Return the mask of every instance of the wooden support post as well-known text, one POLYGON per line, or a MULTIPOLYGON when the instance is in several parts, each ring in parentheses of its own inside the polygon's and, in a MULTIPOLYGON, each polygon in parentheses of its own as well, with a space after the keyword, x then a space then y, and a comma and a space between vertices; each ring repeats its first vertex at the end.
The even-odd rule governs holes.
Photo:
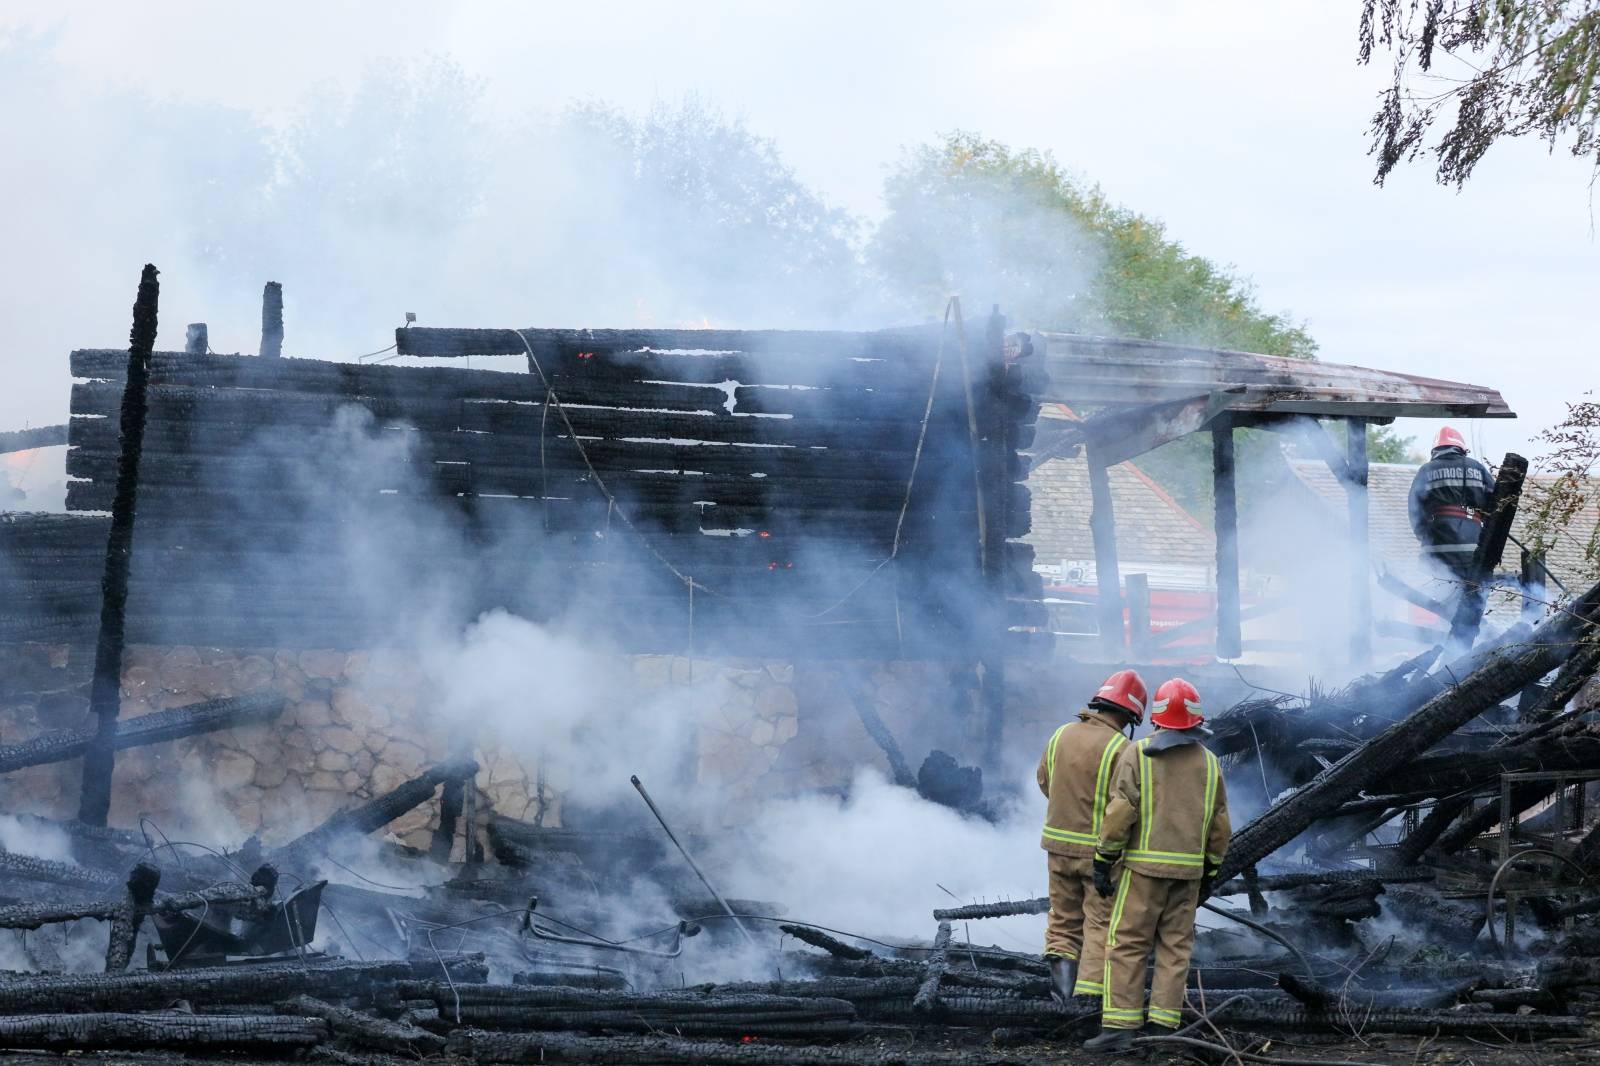
POLYGON ((463 811, 466 783, 465 778, 453 778, 446 781, 441 791, 439 825, 435 828, 430 842, 429 857, 437 863, 449 863, 459 820, 463 811))
POLYGON ((128 898, 117 915, 113 918, 109 934, 105 965, 106 973, 116 973, 127 970, 133 956, 140 926, 152 907, 155 892, 160 883, 161 873, 159 868, 147 862, 140 862, 131 871, 126 885, 128 898))
POLYGON ((207 323, 189 323, 186 328, 185 353, 191 355, 206 355, 209 349, 207 323))
POLYGON ((1001 770, 1005 709, 1005 654, 1007 623, 1005 545, 1011 524, 1009 511, 1012 499, 1008 455, 1015 453, 1007 410, 1007 387, 1004 343, 1005 320, 996 304, 987 320, 983 349, 983 371, 977 406, 978 424, 977 463, 983 483, 991 490, 979 493, 980 523, 980 569, 988 608, 981 617, 979 696, 983 714, 983 765, 993 773, 1001 770))
POLYGON ((1490 512, 1486 517, 1452 621, 1450 638, 1453 644, 1469 648, 1475 640, 1487 605, 1487 585, 1501 561, 1516 513, 1528 466, 1527 459, 1515 453, 1506 453, 1495 481, 1490 512))
POLYGON ((1212 427, 1214 508, 1216 547, 1217 617, 1215 655, 1222 659, 1237 659, 1242 653, 1237 508, 1235 477, 1235 453, 1232 420, 1225 415, 1215 421, 1212 427))
POLYGON ((96 719, 96 734, 83 758, 79 821, 104 827, 109 813, 125 634, 125 622, 140 460, 147 410, 148 373, 156 335, 159 292, 158 271, 152 264, 144 265, 134 308, 125 381, 120 410, 120 455, 102 578, 102 604, 89 706, 96 719))
POLYGON ((1088 448, 1087 455, 1092 507, 1090 523, 1095 553, 1098 591, 1096 612, 1102 647, 1109 660, 1118 662, 1124 654, 1125 646, 1114 511, 1107 469, 1093 448, 1088 448))
POLYGON ((1360 419, 1347 419, 1346 423, 1347 443, 1345 459, 1348 476, 1345 487, 1347 497, 1351 592, 1350 596, 1351 626, 1350 658, 1353 665, 1359 667, 1367 663, 1371 655, 1372 615, 1368 478, 1367 423, 1360 419))
POLYGON ((1126 590, 1128 622, 1131 652, 1136 661, 1145 662, 1151 651, 1151 615, 1150 594, 1148 574, 1137 573, 1126 576, 1126 590))
POLYGON ((262 305, 262 323, 260 349, 260 355, 265 358, 276 358, 281 356, 284 333, 282 287, 280 283, 269 281, 264 286, 262 305))

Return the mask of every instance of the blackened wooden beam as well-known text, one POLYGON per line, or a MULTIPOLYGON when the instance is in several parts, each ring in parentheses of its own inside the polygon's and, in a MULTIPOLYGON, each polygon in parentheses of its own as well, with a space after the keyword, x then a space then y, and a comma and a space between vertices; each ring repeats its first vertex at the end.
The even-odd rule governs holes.
POLYGON ((1506 453, 1495 481, 1490 512, 1485 518, 1467 577, 1451 623, 1451 641, 1469 647, 1476 638, 1487 603, 1487 584, 1500 562, 1513 525, 1528 466, 1527 459, 1515 453, 1506 453))
POLYGON ((478 764, 470 758, 456 758, 428 768, 425 772, 361 806, 337 812, 318 827, 276 850, 273 856, 275 862, 309 859, 325 851, 344 835, 359 836, 375 831, 429 799, 442 783, 470 778, 478 772, 478 764))
POLYGON ((1236 461, 1232 420, 1223 415, 1212 423, 1213 482, 1217 601, 1215 655, 1222 659, 1236 659, 1242 654, 1237 504, 1235 478, 1236 461))
POLYGON ((827 355, 855 358, 883 352, 901 356, 926 350, 929 363, 938 340, 938 326, 863 332, 840 331, 684 329, 496 329, 403 327, 396 330, 397 349, 403 356, 458 357, 477 355, 526 355, 529 348, 542 360, 547 353, 562 349, 596 352, 630 351, 779 353, 810 356, 827 355))
POLYGON ((67 1053, 160 1050, 169 1054, 254 1052, 281 1055, 300 1049, 309 1049, 325 1041, 328 1024, 316 1018, 253 1014, 209 1015, 168 1011, 156 1013, 104 1013, 27 1015, 0 1017, 0 1042, 12 1049, 63 1051, 67 1053))
POLYGON ((1125 646, 1113 499, 1111 493, 1107 468, 1091 447, 1087 452, 1091 502, 1090 524, 1096 561, 1097 589, 1096 614, 1101 646, 1105 654, 1113 660, 1120 659, 1125 646))
POLYGON ((1001 769, 1006 708, 1005 659, 1007 650, 1004 639, 1009 620, 1006 608, 1007 578, 1005 559, 1012 504, 1012 484, 1021 479, 1007 403, 1011 391, 1005 358, 1005 319, 996 305, 988 319, 982 345, 978 382, 978 437, 974 459, 981 484, 976 490, 976 501, 980 509, 978 570, 984 607, 976 616, 980 673, 978 695, 982 711, 983 765, 993 773, 1001 769))
MULTIPOLYGON (((240 697, 223 698, 152 713, 117 722, 113 743, 114 750, 123 750, 271 720, 280 715, 286 703, 283 698, 271 695, 248 695, 240 697)), ((63 761, 83 755, 94 741, 96 730, 92 728, 56 731, 16 744, 0 746, 0 774, 23 768, 63 761)))
POLYGON ((298 994, 338 998, 368 992, 376 985, 411 978, 412 968, 406 961, 308 963, 298 961, 229 967, 182 968, 165 972, 133 971, 115 974, 25 975, 0 983, 0 1010, 12 1015, 32 1011, 77 1012, 140 1010, 165 1010, 178 1000, 210 1003, 271 1003, 298 994))
POLYGON ((1359 419, 1347 419, 1345 423, 1347 440, 1345 490, 1347 499, 1351 628, 1349 652, 1351 663, 1358 668, 1364 666, 1371 657, 1372 629, 1371 562, 1368 480, 1369 472, 1366 423, 1359 419))
POLYGON ((430 841, 429 855, 435 862, 444 863, 449 861, 459 821, 465 802, 466 778, 458 777, 444 781, 440 797, 440 819, 430 841))
POLYGON ((1135 458, 1161 446, 1203 429, 1226 411, 1234 395, 1224 390, 1175 401, 1138 407, 1111 409, 1087 419, 1077 426, 1077 436, 1094 448, 1108 465, 1135 458))
POLYGON ((445 1044, 445 1038, 408 1022, 387 1019, 304 995, 298 995, 284 1002, 279 1012, 319 1019, 326 1023, 333 1034, 365 1048, 413 1056, 442 1051, 445 1044))
POLYGON ((134 307, 121 409, 121 448, 103 572, 100 623, 90 701, 97 727, 96 737, 85 754, 78 820, 97 826, 105 826, 110 803, 117 717, 120 712, 120 691, 130 559, 132 553, 140 455, 145 418, 149 363, 156 335, 159 292, 158 271, 153 265, 144 266, 134 307))
POLYGON ((282 288, 281 283, 270 281, 263 286, 260 355, 265 358, 275 359, 281 357, 284 334, 282 288))

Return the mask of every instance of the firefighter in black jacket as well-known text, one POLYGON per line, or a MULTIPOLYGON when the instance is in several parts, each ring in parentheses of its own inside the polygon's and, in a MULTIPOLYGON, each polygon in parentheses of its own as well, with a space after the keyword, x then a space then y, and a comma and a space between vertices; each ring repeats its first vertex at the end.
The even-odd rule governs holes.
POLYGON ((1431 556, 1447 567, 1457 577, 1467 577, 1483 521, 1491 507, 1493 482, 1486 465, 1468 456, 1465 442, 1459 432, 1448 426, 1441 429, 1435 441, 1430 460, 1419 468, 1411 486, 1409 501, 1410 522, 1424 554, 1431 556))

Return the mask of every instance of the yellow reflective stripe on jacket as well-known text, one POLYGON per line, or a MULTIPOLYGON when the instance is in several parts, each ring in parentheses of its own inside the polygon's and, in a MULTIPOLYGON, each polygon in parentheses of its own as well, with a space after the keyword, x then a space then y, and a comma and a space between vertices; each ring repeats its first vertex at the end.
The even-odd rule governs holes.
POLYGON ((1095 843, 1097 844, 1105 811, 1109 798, 1110 774, 1117 754, 1128 741, 1119 731, 1106 746, 1100 760, 1094 797, 1092 828, 1095 843))
POLYGON ((1199 854, 1177 853, 1136 849, 1125 852, 1124 859, 1129 862, 1147 862, 1171 865, 1194 866, 1198 867, 1204 865, 1204 857, 1199 854))
POLYGON ((1148 849, 1153 821, 1153 778, 1152 761, 1147 752, 1149 737, 1137 743, 1140 774, 1140 849, 1148 849))
POLYGON ((1058 742, 1063 731, 1067 728, 1067 724, 1063 724, 1052 736, 1047 749, 1046 758, 1047 767, 1046 774, 1046 781, 1047 787, 1053 787, 1055 765, 1058 742))
POLYGON ((1092 835, 1066 830, 1058 829, 1046 824, 1043 829, 1043 836, 1049 839, 1090 846, 1097 846, 1098 838, 1092 835))
POLYGON ((1206 776, 1204 798, 1204 813, 1201 837, 1199 845, 1203 854, 1209 841, 1209 831, 1213 818, 1220 771, 1218 759, 1211 751, 1202 747, 1205 757, 1206 776))

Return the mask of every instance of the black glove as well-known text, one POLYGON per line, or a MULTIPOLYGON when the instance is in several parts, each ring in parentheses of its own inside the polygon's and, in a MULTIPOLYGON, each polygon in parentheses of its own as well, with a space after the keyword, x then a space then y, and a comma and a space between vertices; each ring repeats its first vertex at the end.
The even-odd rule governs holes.
POLYGON ((1216 878, 1219 868, 1213 867, 1207 867, 1204 871, 1200 886, 1200 898, 1202 902, 1211 895, 1216 883, 1216 878))
POLYGON ((1093 863, 1093 881, 1096 892, 1103 898, 1110 897, 1114 891, 1114 884, 1112 878, 1113 863, 1097 856, 1093 863))

